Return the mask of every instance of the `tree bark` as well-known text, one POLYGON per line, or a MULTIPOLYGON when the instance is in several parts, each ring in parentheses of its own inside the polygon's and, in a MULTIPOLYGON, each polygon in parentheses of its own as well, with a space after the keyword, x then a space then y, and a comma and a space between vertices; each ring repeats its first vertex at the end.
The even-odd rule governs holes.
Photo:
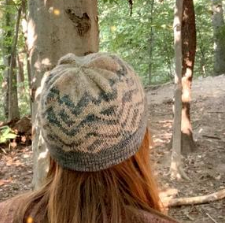
MULTIPOLYGON (((200 55, 201 53, 200 60, 200 68, 202 72, 203 76, 204 77, 208 76, 206 74, 206 55, 204 45, 201 41, 199 48, 200 48, 200 55)), ((198 38, 201 40, 201 36, 200 34, 198 38)))
POLYGON ((9 90, 8 103, 8 121, 17 120, 20 118, 19 108, 18 103, 17 79, 16 66, 16 57, 14 52, 13 54, 11 54, 9 74, 9 85, 8 92, 9 90))
POLYGON ((180 171, 181 167, 181 121, 182 99, 181 101, 182 87, 181 81, 182 73, 182 39, 181 34, 182 20, 183 4, 183 0, 176 0, 176 3, 174 15, 174 37, 175 59, 175 81, 174 102, 174 118, 173 125, 172 148, 171 165, 170 169, 172 178, 176 178, 180 179, 181 177, 180 171))
POLYGON ((32 80, 31 89, 32 87, 32 117, 33 127, 32 131, 33 135, 33 140, 32 147, 34 155, 34 169, 33 184, 35 188, 40 187, 46 175, 48 167, 47 157, 48 153, 39 126, 37 104, 39 100, 40 93, 39 86, 44 73, 52 69, 56 65, 59 58, 68 53, 74 53, 80 56, 90 54, 88 53, 97 52, 99 43, 98 32, 97 0, 66 0, 68 1, 58 0, 45 1, 37 0, 30 0, 28 6, 29 10, 28 23, 28 47, 32 80))
POLYGON ((11 51, 10 59, 9 78, 9 88, 8 107, 8 121, 10 121, 15 120, 20 118, 19 108, 18 103, 17 83, 16 66, 16 56, 17 46, 19 31, 19 27, 21 15, 21 11, 22 9, 21 6, 18 10, 17 15, 15 31, 15 35, 11 51))
POLYGON ((181 126, 182 138, 181 143, 182 141, 182 148, 181 150, 184 155, 195 150, 195 143, 193 137, 192 129, 190 112, 191 94, 191 89, 193 74, 194 64, 195 60, 196 44, 196 33, 195 18, 195 14, 193 0, 183 0, 183 7, 182 30, 182 122, 181 126))
POLYGON ((149 84, 148 82, 149 86, 151 84, 152 70, 152 62, 153 54, 154 38, 154 33, 152 25, 153 25, 153 18, 154 4, 154 0, 151 0, 150 5, 151 3, 150 18, 151 27, 150 36, 150 41, 149 54, 150 58, 149 69, 149 84))
POLYGON ((17 74, 17 83, 18 85, 17 89, 18 93, 18 97, 19 99, 21 98, 23 94, 25 89, 24 84, 24 71, 23 66, 24 68, 23 57, 24 53, 18 53, 17 56, 17 69, 18 67, 17 74))
POLYGON ((29 59, 28 46, 27 40, 28 36, 28 26, 27 9, 27 1, 22 1, 22 21, 21 23, 22 27, 22 31, 24 38, 24 49, 26 57, 26 61, 27 75, 29 89, 29 93, 30 97, 29 99, 30 111, 30 115, 32 110, 31 91, 31 75, 29 59))
POLYGON ((24 58, 24 53, 18 53, 17 56, 17 65, 18 69, 17 78, 18 83, 24 83, 24 68, 23 70, 24 64, 23 62, 24 58))
MULTIPOLYGON (((4 37, 2 46, 3 58, 3 62, 5 67, 4 72, 4 81, 2 85, 3 91, 4 113, 5 117, 7 119, 8 119, 8 115, 9 91, 9 75, 10 61, 11 47, 8 43, 11 41, 13 33, 11 28, 6 30, 4 30, 3 37, 4 37)), ((13 23, 15 15, 9 12, 9 10, 12 6, 13 3, 12 0, 5 0, 4 5, 5 9, 3 19, 4 17, 4 26, 8 27, 14 27, 14 23, 13 23)))
POLYGON ((9 85, 8 87, 9 81, 9 73, 10 59, 10 55, 6 54, 7 55, 3 54, 4 55, 3 60, 4 65, 5 67, 3 75, 4 76, 3 81, 2 87, 3 95, 3 104, 4 112, 4 116, 7 121, 8 118, 8 107, 9 97, 8 99, 9 95, 9 85))
POLYGON ((214 32, 214 73, 215 77, 217 75, 224 74, 225 72, 225 26, 223 13, 222 0, 212 0, 212 5, 213 15, 212 19, 214 32))

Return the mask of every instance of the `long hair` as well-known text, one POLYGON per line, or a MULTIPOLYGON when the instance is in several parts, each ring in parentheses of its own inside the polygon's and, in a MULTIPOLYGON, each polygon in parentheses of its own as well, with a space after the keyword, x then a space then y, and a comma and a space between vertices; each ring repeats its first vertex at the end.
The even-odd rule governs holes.
POLYGON ((161 211, 161 206, 156 185, 151 172, 149 153, 150 137, 148 130, 147 130, 141 146, 138 152, 133 156, 127 160, 119 164, 108 169, 97 172, 80 172, 64 169, 50 158, 50 168, 47 177, 46 185, 38 191, 34 191, 29 194, 21 196, 21 202, 15 217, 14 222, 27 222, 29 221, 40 222, 39 215, 45 216, 47 222, 51 223, 94 222, 129 222, 131 218, 131 209, 135 212, 138 210, 152 211, 153 210, 161 211))

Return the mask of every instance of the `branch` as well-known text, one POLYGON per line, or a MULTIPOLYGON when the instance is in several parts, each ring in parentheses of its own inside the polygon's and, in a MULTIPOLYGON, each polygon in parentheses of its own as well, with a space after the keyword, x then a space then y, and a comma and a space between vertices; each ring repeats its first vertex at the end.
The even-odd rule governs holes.
POLYGON ((165 207, 171 207, 187 205, 201 204, 208 203, 210 202, 219 200, 224 198, 225 196, 225 189, 219 191, 208 195, 192 197, 176 198, 175 199, 163 200, 163 203, 165 207))
POLYGON ((130 8, 130 16, 132 16, 133 4, 133 0, 128 0, 128 1, 130 8))
POLYGON ((221 138, 214 136, 203 135, 201 136, 207 138, 212 139, 221 140, 221 138))

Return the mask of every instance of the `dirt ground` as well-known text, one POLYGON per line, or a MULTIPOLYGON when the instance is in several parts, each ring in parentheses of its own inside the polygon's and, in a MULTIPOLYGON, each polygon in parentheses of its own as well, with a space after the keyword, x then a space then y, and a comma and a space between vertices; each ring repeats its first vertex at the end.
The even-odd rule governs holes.
MULTIPOLYGON (((167 194, 173 198, 186 197, 190 197, 206 195, 216 192, 225 188, 225 76, 209 77, 193 81, 192 92, 191 115, 194 139, 196 143, 196 150, 183 158, 183 168, 191 181, 182 180, 178 181, 170 179, 169 170, 171 153, 168 148, 172 133, 172 122, 173 118, 172 111, 172 102, 174 85, 170 84, 162 86, 158 88, 150 89, 147 93, 148 98, 150 115, 149 124, 155 146, 152 151, 152 157, 155 163, 154 167, 156 171, 156 176, 159 182, 162 193, 162 196, 167 194)), ((169 214, 181 222, 202 223, 207 222, 211 223, 215 222, 225 222, 225 199, 206 204, 175 207, 170 209, 169 214)))
MULTIPOLYGON (((151 158, 154 163, 153 167, 158 181, 162 197, 166 195, 173 198, 182 197, 191 197, 210 194, 225 188, 225 76, 209 77, 193 81, 192 92, 192 97, 191 114, 194 137, 197 149, 183 158, 183 168, 190 179, 189 181, 183 180, 171 180, 169 175, 170 157, 171 153, 168 147, 172 134, 172 121, 173 117, 172 112, 173 84, 164 85, 157 87, 149 87, 147 93, 150 115, 149 124, 155 146, 152 149, 151 158)), ((0 150, 0 202, 18 194, 32 189, 32 156, 31 147, 21 146, 14 149, 4 148, 0 150)), ((197 205, 182 206, 170 208, 168 214, 181 222, 202 223, 206 222, 215 223, 225 222, 225 200, 223 199, 218 201, 197 205)))

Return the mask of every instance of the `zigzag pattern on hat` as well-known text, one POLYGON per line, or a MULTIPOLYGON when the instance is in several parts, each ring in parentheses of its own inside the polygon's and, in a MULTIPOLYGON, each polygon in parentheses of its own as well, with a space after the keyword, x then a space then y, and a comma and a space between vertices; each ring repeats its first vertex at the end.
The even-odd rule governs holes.
POLYGON ((132 68, 115 55, 99 53, 95 54, 91 54, 85 57, 78 57, 72 54, 64 56, 59 62, 58 66, 51 71, 50 75, 45 78, 43 84, 44 84, 41 96, 41 103, 40 108, 41 112, 40 119, 42 125, 44 137, 52 155, 64 167, 76 170, 89 171, 93 171, 105 168, 125 160, 137 151, 141 143, 146 129, 147 111, 145 101, 145 95, 141 83, 132 68), (96 159, 95 155, 99 157, 95 162, 90 159, 96 159), (121 150, 117 150, 120 146, 121 150))

